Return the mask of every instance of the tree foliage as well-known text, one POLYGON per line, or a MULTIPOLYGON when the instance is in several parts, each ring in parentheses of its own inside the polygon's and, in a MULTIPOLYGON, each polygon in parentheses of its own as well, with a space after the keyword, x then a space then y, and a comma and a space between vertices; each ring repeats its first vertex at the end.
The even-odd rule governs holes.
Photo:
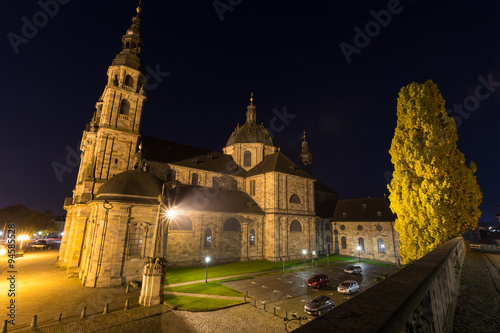
POLYGON ((0 228, 3 229, 7 225, 12 224, 16 224, 16 235, 25 234, 32 235, 40 230, 45 234, 59 230, 54 222, 54 214, 50 211, 46 211, 42 213, 28 208, 19 204, 0 209, 0 228))
POLYGON ((448 240, 476 227, 480 214, 479 206, 482 200, 482 195, 475 177, 476 166, 472 161, 467 167, 464 156, 457 147, 458 136, 454 120, 446 114, 444 101, 436 85, 429 79, 424 84, 414 83, 402 88, 399 94, 397 106, 397 124, 389 153, 394 167, 393 177, 389 186, 390 196, 390 207, 397 216, 395 228, 399 234, 400 242, 400 252, 404 264, 420 258, 448 240))

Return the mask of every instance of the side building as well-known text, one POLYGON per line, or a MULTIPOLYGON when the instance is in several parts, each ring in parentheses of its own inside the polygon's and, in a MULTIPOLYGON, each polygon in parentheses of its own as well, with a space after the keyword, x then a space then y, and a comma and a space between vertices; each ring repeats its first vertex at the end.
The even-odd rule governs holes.
POLYGON ((343 255, 352 256, 358 256, 361 258, 395 263, 398 264, 402 261, 399 252, 399 237, 394 228, 396 216, 390 209, 389 204, 389 200, 385 197, 369 198, 338 200, 333 217, 333 223, 336 252, 343 255))

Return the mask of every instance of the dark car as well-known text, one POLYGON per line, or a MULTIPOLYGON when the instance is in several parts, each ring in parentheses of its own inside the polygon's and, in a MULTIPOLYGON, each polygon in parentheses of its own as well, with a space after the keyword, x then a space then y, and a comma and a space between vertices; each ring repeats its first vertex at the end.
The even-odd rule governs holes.
POLYGON ((351 274, 361 274, 362 270, 363 269, 359 266, 357 266, 351 265, 344 269, 344 272, 351 274))
POLYGON ((314 275, 306 281, 307 285, 311 287, 319 288, 322 286, 328 286, 329 284, 329 279, 327 275, 323 274, 318 274, 314 275))
POLYGON ((335 307, 334 301, 329 297, 325 296, 317 296, 304 306, 304 311, 309 314, 319 316, 335 307))

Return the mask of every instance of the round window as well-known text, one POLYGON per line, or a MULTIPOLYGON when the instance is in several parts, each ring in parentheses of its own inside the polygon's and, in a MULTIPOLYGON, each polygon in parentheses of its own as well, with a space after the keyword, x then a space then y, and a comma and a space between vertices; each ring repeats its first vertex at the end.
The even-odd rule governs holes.
POLYGON ((345 225, 341 225, 340 228, 341 230, 345 230, 345 225))
POLYGON ((382 231, 383 229, 381 225, 377 225, 376 230, 378 231, 382 231))
POLYGON ((357 228, 359 231, 363 230, 363 226, 362 225, 358 225, 357 228))

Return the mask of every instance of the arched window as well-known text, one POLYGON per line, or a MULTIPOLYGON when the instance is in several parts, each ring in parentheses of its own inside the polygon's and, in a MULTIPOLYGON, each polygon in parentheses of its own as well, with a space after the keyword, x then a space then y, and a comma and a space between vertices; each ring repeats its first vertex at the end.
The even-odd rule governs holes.
POLYGON ((249 241, 250 245, 255 245, 255 229, 251 229, 250 232, 249 237, 249 241))
POLYGON ((364 240, 363 238, 359 238, 358 240, 358 244, 360 247, 362 252, 363 250, 364 252, 364 240))
POLYGON ((299 196, 295 194, 293 194, 290 198, 290 202, 293 203, 295 203, 300 204, 301 202, 301 200, 299 196))
POLYGON ((385 244, 383 239, 379 238, 377 242, 378 242, 378 252, 383 253, 385 253, 385 244))
POLYGON ((128 100, 122 100, 120 104, 120 108, 119 113, 124 115, 128 115, 130 110, 130 104, 128 100))
POLYGON ((199 185, 199 175, 197 173, 193 173, 191 179, 191 184, 194 185, 199 185))
POLYGON ((131 87, 133 87, 134 83, 134 79, 131 77, 133 76, 127 75, 125 79, 125 85, 131 87))
POLYGON ((251 159, 252 155, 250 151, 245 151, 244 154, 244 161, 243 165, 246 166, 251 166, 251 159))
POLYGON ((347 247, 346 241, 346 237, 341 237, 341 247, 342 249, 346 249, 347 247))
POLYGON ((236 218, 230 218, 226 220, 224 224, 223 231, 241 231, 241 226, 239 222, 236 218))
POLYGON ((204 237, 204 247, 207 248, 211 247, 212 241, 212 232, 210 228, 208 228, 205 230, 204 237))
POLYGON ((138 228, 131 229, 129 235, 128 251, 128 255, 131 257, 142 257, 143 239, 143 235, 144 233, 142 228, 140 227, 136 227, 138 228))
POLYGON ((175 181, 176 177, 176 171, 172 169, 169 169, 167 172, 167 182, 170 181, 175 181))
POLYGON ((325 241, 327 242, 325 243, 330 243, 331 241, 331 237, 330 236, 326 236, 325 241))
POLYGON ((302 227, 301 223, 297 220, 295 220, 291 223, 290 227, 290 231, 293 232, 302 232, 302 227))
POLYGON ((188 216, 184 215, 177 215, 170 221, 171 230, 193 230, 193 224, 191 220, 188 216))
POLYGON ((331 226, 329 222, 326 222, 325 226, 325 230, 331 230, 331 226))

